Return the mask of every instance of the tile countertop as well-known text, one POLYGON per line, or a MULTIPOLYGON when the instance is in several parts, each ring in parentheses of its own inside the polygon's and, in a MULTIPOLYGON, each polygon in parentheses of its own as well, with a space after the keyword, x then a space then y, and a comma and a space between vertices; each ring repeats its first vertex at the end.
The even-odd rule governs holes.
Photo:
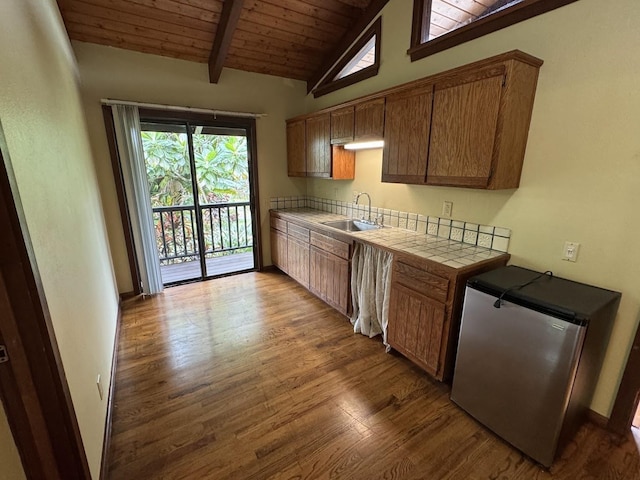
POLYGON ((323 224, 323 222, 347 219, 345 216, 307 208, 294 208, 296 209, 273 210, 285 219, 298 220, 308 223, 317 225, 323 229, 347 236, 355 240, 388 250, 392 252, 401 252, 415 255, 454 268, 461 268, 492 258, 507 255, 507 253, 431 235, 418 233, 414 231, 396 227, 390 227, 354 232, 346 232, 323 224))

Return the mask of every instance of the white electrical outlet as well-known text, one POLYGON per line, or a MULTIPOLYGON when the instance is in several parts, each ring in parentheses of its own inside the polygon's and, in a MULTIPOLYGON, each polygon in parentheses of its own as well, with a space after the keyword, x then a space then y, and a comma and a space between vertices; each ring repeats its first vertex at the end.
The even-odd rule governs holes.
POLYGON ((575 242, 571 242, 567 241, 564 245, 563 254, 562 259, 567 261, 576 262, 579 250, 580 244, 575 242))
POLYGON ((97 376, 96 383, 98 391, 99 396, 102 401, 103 398, 103 387, 101 381, 101 376, 99 373, 97 376))
POLYGON ((445 217, 451 217, 452 215, 452 211, 453 203, 450 201, 445 201, 443 202, 442 211, 442 216, 445 217))

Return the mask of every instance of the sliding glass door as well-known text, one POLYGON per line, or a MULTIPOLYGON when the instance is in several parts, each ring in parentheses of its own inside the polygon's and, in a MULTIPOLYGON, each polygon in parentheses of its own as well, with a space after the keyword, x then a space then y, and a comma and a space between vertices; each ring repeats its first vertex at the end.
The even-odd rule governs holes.
POLYGON ((164 284, 168 285, 256 269, 257 263, 256 239, 255 211, 250 144, 247 127, 199 122, 193 123, 147 118, 141 116, 142 138, 154 219, 158 251, 164 284))
POLYGON ((252 206, 250 200, 249 164, 246 132, 242 129, 199 126, 193 127, 193 147, 195 163, 195 175, 198 192, 198 200, 203 237, 202 249, 204 260, 205 276, 215 276, 234 271, 242 271, 254 268, 252 206))

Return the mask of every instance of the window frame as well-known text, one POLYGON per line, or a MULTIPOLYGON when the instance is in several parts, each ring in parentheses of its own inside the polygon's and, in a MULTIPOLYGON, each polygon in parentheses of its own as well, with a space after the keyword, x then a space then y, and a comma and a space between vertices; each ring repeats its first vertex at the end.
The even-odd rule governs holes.
POLYGON ((432 0, 414 0, 413 7, 413 15, 411 37, 411 45, 407 52, 410 56, 412 62, 499 30, 528 19, 574 2, 579 0, 525 0, 515 5, 475 21, 430 40, 423 41, 424 32, 429 30, 432 0))
POLYGON ((360 37, 327 74, 317 88, 312 91, 314 99, 374 76, 378 73, 380 65, 381 35, 381 17, 380 15, 364 34, 360 37), (369 66, 354 73, 338 79, 334 79, 348 64, 352 62, 355 55, 375 36, 375 59, 373 65, 369 66))

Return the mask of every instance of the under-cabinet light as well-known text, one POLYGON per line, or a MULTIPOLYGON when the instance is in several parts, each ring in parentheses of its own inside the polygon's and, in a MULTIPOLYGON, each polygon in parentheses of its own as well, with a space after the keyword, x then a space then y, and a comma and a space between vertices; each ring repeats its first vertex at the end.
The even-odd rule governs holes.
POLYGON ((368 149, 381 148, 385 145, 383 140, 376 140, 374 141, 356 142, 345 144, 344 148, 348 150, 355 150, 368 149))

